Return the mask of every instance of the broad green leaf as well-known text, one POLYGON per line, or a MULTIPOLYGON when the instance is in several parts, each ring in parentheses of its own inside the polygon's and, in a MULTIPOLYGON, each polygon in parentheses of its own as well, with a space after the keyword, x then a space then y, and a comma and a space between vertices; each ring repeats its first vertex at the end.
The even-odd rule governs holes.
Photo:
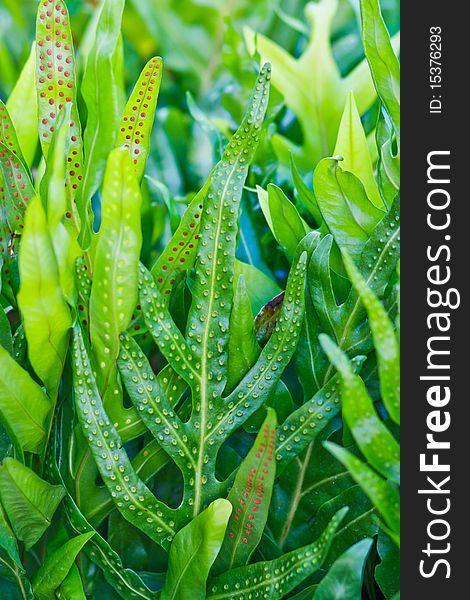
POLYGON ((299 198, 314 218, 319 227, 323 224, 323 219, 313 190, 310 189, 304 181, 295 163, 293 156, 291 156, 291 169, 292 179, 299 198))
POLYGON ((31 548, 39 539, 50 525, 54 514, 65 493, 63 487, 51 485, 39 477, 30 469, 12 458, 5 458, 0 468, 0 498, 8 517, 17 538, 25 543, 26 550, 31 548))
POLYGON ((74 564, 56 592, 57 600, 86 600, 86 596, 78 567, 74 564))
POLYGON ((46 559, 41 565, 36 574, 33 581, 33 591, 38 600, 53 600, 55 597, 55 592, 62 583, 68 574, 77 556, 85 545, 94 534, 90 532, 78 536, 71 539, 53 553, 48 555, 46 559))
POLYGON ((324 442, 324 446, 331 452, 336 459, 346 466, 350 473, 373 503, 384 518, 388 526, 395 532, 399 532, 400 514, 400 499, 398 491, 378 475, 368 466, 346 449, 330 442, 324 442))
POLYGON ((235 597, 240 600, 247 600, 251 598, 264 598, 268 597, 272 600, 279 600, 283 598, 311 574, 318 570, 325 559, 336 531, 347 510, 345 507, 335 515, 321 536, 313 543, 286 554, 274 560, 260 562, 228 571, 209 581, 207 599, 214 600, 231 599, 235 597))
POLYGON ((334 563, 320 583, 315 593, 314 600, 356 600, 361 597, 363 581, 363 573, 366 559, 372 545, 373 539, 364 539, 353 546, 341 555, 334 563))
MULTIPOLYGON (((124 598, 143 600, 154 600, 155 596, 144 584, 138 575, 130 569, 125 569, 119 556, 111 547, 107 541, 90 525, 78 508, 70 494, 67 490, 62 504, 64 521, 71 535, 81 535, 85 533, 93 533, 92 537, 84 547, 84 551, 88 556, 103 572, 106 579, 114 587, 119 590, 124 598)), ((52 480, 57 483, 63 485, 62 477, 57 467, 55 455, 62 446, 61 440, 57 437, 53 452, 49 456, 48 467, 52 480)), ((78 600, 75 595, 70 600, 78 600)))
POLYGON ((289 200, 281 189, 273 184, 269 184, 267 192, 258 186, 257 190, 259 202, 269 226, 275 238, 285 251, 291 261, 295 255, 298 244, 310 230, 309 226, 305 222, 299 214, 293 203, 289 200))
POLYGON ((47 205, 46 209, 50 235, 54 248, 63 294, 72 307, 76 305, 77 295, 75 280, 75 263, 77 258, 81 253, 77 240, 80 230, 80 220, 65 184, 67 180, 66 166, 69 153, 70 105, 66 105, 61 111, 49 152, 49 159, 41 185, 44 197, 47 197, 47 205))
POLYGON ((398 139, 400 135, 400 69, 398 60, 393 48, 388 32, 381 13, 379 0, 360 0, 362 28, 362 38, 365 54, 368 60, 373 80, 379 96, 392 120, 398 139))
POLYGON ((150 141, 159 91, 162 75, 162 60, 158 57, 151 59, 144 68, 129 99, 120 122, 116 143, 117 147, 123 147, 128 150, 133 162, 136 175, 139 180, 143 177, 147 160, 150 150, 150 141))
POLYGON ((138 264, 142 243, 140 215, 141 197, 139 185, 129 154, 123 149, 116 149, 109 156, 102 196, 102 221, 96 244, 93 280, 90 299, 90 331, 93 350, 99 366, 98 377, 100 391, 105 401, 117 387, 117 374, 115 362, 119 351, 119 334, 129 326, 137 301, 138 264))
POLYGON ((38 142, 38 107, 36 93, 35 68, 36 66, 36 43, 34 42, 32 46, 30 54, 10 95, 7 102, 7 107, 14 125, 18 139, 26 164, 30 167, 34 158, 38 142))
POLYGON ((328 336, 321 334, 320 341, 328 357, 340 374, 340 382, 343 416, 356 442, 364 455, 372 466, 385 477, 398 484, 400 480, 400 448, 398 443, 380 419, 375 409, 374 404, 368 393, 364 382, 359 375, 354 373, 351 364, 345 355, 328 336))
POLYGON ((396 423, 400 423, 400 369, 399 348, 392 324, 383 305, 368 286, 358 270, 348 255, 344 253, 343 260, 351 282, 365 306, 367 310, 378 363, 381 394, 385 406, 391 417, 396 423))
POLYGON ((2 422, 7 428, 9 432, 13 432, 21 447, 26 451, 37 452, 45 438, 46 430, 46 419, 51 409, 51 404, 43 390, 4 348, 0 346, 0 417, 2 422))
POLYGON ((357 177, 351 173, 342 169, 337 158, 326 158, 319 163, 314 174, 314 186, 318 204, 327 225, 341 249, 346 249, 353 257, 358 257, 378 222, 385 216, 384 212, 372 204, 367 196, 364 187, 357 177))
POLYGON ((26 215, 24 232, 21 243, 19 263, 21 283, 18 299, 23 318, 25 331, 28 342, 28 356, 34 369, 45 385, 51 398, 55 400, 63 368, 67 347, 69 330, 72 325, 71 313, 62 292, 59 271, 47 225, 45 212, 40 200, 36 197, 30 204, 26 215))
POLYGON ((334 151, 334 155, 339 155, 343 157, 341 165, 342 169, 353 173, 361 182, 370 201, 378 208, 383 208, 383 202, 381 198, 377 184, 374 177, 373 166, 363 126, 357 108, 353 92, 350 93, 347 98, 343 116, 341 121, 334 151))
POLYGON ((210 569, 216 558, 222 544, 228 520, 232 511, 232 505, 226 500, 220 499, 215 501, 185 527, 177 533, 171 546, 170 550, 168 570, 161 596, 161 600, 185 600, 189 598, 196 600, 206 600, 206 582, 210 569))
POLYGON ((254 443, 252 448, 242 463, 237 472, 234 483, 228 497, 233 507, 233 511, 228 523, 223 544, 214 567, 214 573, 219 574, 228 570, 247 564, 249 560, 259 543, 267 520, 276 468, 275 461, 276 415, 273 409, 269 408, 267 416, 254 443))
MULTIPOLYGON (((45 198, 46 209, 48 221, 53 231, 64 217, 67 210, 67 195, 65 187, 66 179, 67 159, 69 155, 70 145, 69 130, 70 132, 71 104, 66 104, 59 113, 56 126, 51 141, 48 153, 49 157, 43 177, 41 181, 41 196, 45 198)), ((80 221, 76 222, 75 232, 77 236, 80 230, 80 221)), ((72 218, 70 211, 68 219, 72 218)), ((74 222, 77 215, 73 215, 74 222)))
POLYGON ((122 14, 124 9, 125 0, 106 0, 101 4, 99 20, 96 29, 93 46, 87 58, 82 81, 81 92, 86 105, 88 115, 84 138, 85 164, 81 194, 83 206, 87 207, 92 197, 101 184, 108 156, 115 144, 119 121, 122 113, 121 98, 121 91, 119 87, 119 78, 115 68, 116 55, 119 50, 122 14))
POLYGON ((118 510, 130 522, 143 531, 157 543, 167 548, 175 533, 174 512, 159 502, 135 473, 117 432, 104 409, 92 371, 88 355, 79 325, 75 325, 73 338, 74 384, 75 404, 81 426, 104 483, 108 489, 118 510))

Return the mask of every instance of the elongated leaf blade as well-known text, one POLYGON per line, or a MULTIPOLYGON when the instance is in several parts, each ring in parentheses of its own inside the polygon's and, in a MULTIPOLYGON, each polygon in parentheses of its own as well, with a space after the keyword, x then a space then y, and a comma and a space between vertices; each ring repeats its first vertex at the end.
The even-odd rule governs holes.
POLYGON ((372 204, 367 196, 363 185, 356 176, 340 167, 336 158, 326 158, 319 163, 314 174, 314 186, 317 200, 324 219, 340 248, 344 248, 353 256, 359 256, 365 244, 379 221, 385 216, 384 212, 372 204))
POLYGON ((50 525, 54 514, 65 493, 63 486, 54 486, 43 480, 30 469, 12 458, 5 458, 0 468, 0 496, 1 500, 17 538, 25 543, 26 549, 31 548, 39 539, 50 525))
POLYGON ((335 146, 334 155, 341 155, 343 158, 341 165, 343 169, 352 173, 361 181, 364 186, 367 196, 374 205, 379 208, 383 208, 383 202, 381 198, 377 184, 374 177, 373 166, 364 130, 352 91, 347 98, 335 146))
POLYGON ((351 281, 367 310, 379 367, 380 388, 384 404, 392 419, 399 424, 400 420, 400 373, 399 348, 392 323, 383 305, 368 286, 349 256, 345 254, 343 259, 351 281))
POLYGON ((244 181, 259 142, 259 131, 264 118, 267 106, 271 73, 271 66, 267 63, 261 71, 246 114, 238 130, 230 141, 221 160, 213 172, 201 219, 201 231, 205 231, 205 244, 199 244, 195 268, 196 276, 193 296, 199 300, 192 304, 188 319, 188 333, 196 356, 200 363, 200 370, 203 381, 201 388, 202 395, 200 413, 202 431, 206 427, 204 423, 209 391, 222 392, 225 386, 224 374, 220 365, 226 362, 226 350, 231 304, 233 293, 234 259, 238 226, 237 220, 244 181), (213 357, 208 364, 207 356, 213 357))
POLYGON ((363 581, 363 573, 367 556, 373 543, 373 539, 364 539, 359 542, 350 548, 339 557, 322 580, 315 593, 315 600, 356 600, 361 596, 363 581))
POLYGON ((74 564, 56 592, 56 596, 58 600, 86 600, 86 597, 79 571, 77 566, 74 564))
MULTIPOLYGON (((339 384, 339 377, 335 376, 328 381, 313 397, 293 412, 279 428, 276 449, 276 457, 279 472, 283 471, 292 459, 299 455, 308 445, 315 441, 317 437, 331 422, 341 409, 341 402, 339 384)), ((354 368, 358 371, 366 357, 359 357, 354 362, 354 368)))
POLYGON ((400 69, 398 59, 395 54, 380 8, 379 0, 360 0, 362 28, 362 37, 365 54, 367 58, 377 92, 392 120, 398 137, 400 136, 400 69))
POLYGON ((267 520, 275 474, 275 459, 276 415, 273 409, 268 409, 268 414, 250 451, 237 472, 233 486, 228 497, 233 507, 232 514, 228 524, 223 544, 215 566, 215 573, 220 573, 247 564, 252 554, 258 545, 260 540, 267 520))
POLYGON ((2 346, 0 346, 0 415, 2 422, 8 426, 8 430, 13 432, 19 443, 24 450, 37 453, 45 437, 46 431, 46 419, 51 409, 50 401, 42 389, 2 346))
POLYGON ((210 182, 210 176, 202 189, 198 192, 189 205, 185 212, 177 229, 166 247, 152 268, 151 272, 157 284, 158 288, 164 296, 169 296, 179 273, 185 271, 189 272, 192 268, 196 259, 197 252, 200 235, 200 229, 201 215, 203 208, 203 202, 209 188, 210 182))
POLYGON ((177 533, 170 549, 169 564, 165 583, 161 596, 161 600, 185 600, 190 597, 196 600, 204 600, 206 596, 206 583, 209 572, 222 544, 227 524, 232 508, 231 504, 226 500, 220 499, 215 501, 185 527, 177 533))
POLYGON ((96 245, 93 281, 90 298, 90 332, 93 349, 99 365, 98 381, 101 393, 106 403, 108 395, 113 395, 118 388, 116 362, 119 351, 119 334, 129 326, 137 301, 138 264, 142 243, 140 215, 141 197, 139 185, 128 153, 123 149, 116 149, 109 156, 102 198, 102 222, 96 245))
MULTIPOLYGON (((119 556, 108 543, 90 524, 80 511, 67 490, 62 505, 62 513, 66 525, 71 534, 79 536, 84 533, 89 533, 93 534, 88 542, 84 547, 84 551, 89 557, 102 571, 107 581, 118 590, 124 598, 143 600, 153 600, 155 596, 144 584, 138 575, 130 569, 125 569, 119 556)), ((60 436, 54 435, 56 443, 53 447, 53 451, 49 454, 47 466, 51 480, 63 486, 63 480, 56 462, 56 455, 61 445, 60 436)), ((75 600, 75 596, 69 600, 75 600)))
POLYGON ((267 344, 263 349, 257 362, 243 378, 237 387, 223 401, 225 406, 229 406, 230 410, 225 412, 207 435, 207 440, 215 436, 222 438, 232 432, 257 410, 270 394, 279 380, 283 371, 291 359, 297 345, 304 314, 304 290, 307 253, 303 251, 297 263, 291 270, 288 281, 283 306, 274 331, 267 344))
POLYGON ((400 499, 398 491, 378 475, 369 467, 347 450, 339 445, 328 442, 324 442, 324 446, 343 464, 347 467, 351 475, 361 487, 365 493, 370 499, 384 518, 389 527, 395 532, 399 533, 400 513, 400 499))
POLYGON ((111 151, 115 146, 117 131, 123 108, 121 104, 122 91, 120 87, 119 75, 116 71, 116 56, 119 50, 122 15, 124 8, 125 0, 106 0, 102 4, 94 38, 94 43, 86 61, 81 90, 87 109, 88 118, 84 138, 85 160, 85 168, 83 174, 83 183, 81 192, 83 205, 87 207, 92 197, 101 184, 108 156, 111 151))
POLYGON ((54 593, 64 580, 69 572, 76 558, 84 546, 94 534, 91 532, 80 535, 71 539, 58 549, 47 557, 38 570, 33 581, 33 591, 38 600, 50 600, 54 597, 54 593))
POLYGON ((347 510, 345 507, 335 515, 321 536, 313 543, 286 554, 275 560, 259 562, 228 571, 209 581, 207 598, 211 600, 227 600, 237 597, 243 600, 250 598, 264 598, 268 597, 272 600, 279 600, 283 598, 312 573, 319 569, 325 559, 331 544, 334 534, 347 510))
POLYGON ((13 121, 7 108, 4 103, 0 99, 0 140, 9 151, 14 153, 22 163, 25 163, 13 121))
POLYGON ((143 177, 147 160, 150 150, 150 141, 162 75, 162 60, 158 56, 150 60, 144 68, 129 99, 120 122, 116 145, 127 149, 132 159, 136 175, 139 180, 143 177))
POLYGON ((38 105, 36 93, 36 79, 35 75, 36 63, 36 43, 33 42, 30 54, 10 95, 7 102, 7 107, 14 124, 19 143, 21 149, 27 166, 31 167, 35 154, 38 143, 38 105))
POLYGON ((400 479, 400 448, 398 443, 380 419, 363 381, 359 375, 354 374, 351 364, 343 352, 326 336, 322 334, 319 339, 330 360, 338 370, 341 380, 340 384, 343 413, 344 418, 350 429, 354 438, 364 455, 372 466, 377 469, 379 473, 398 484, 400 479))
POLYGON ((175 533, 174 512, 158 501, 136 474, 122 445, 118 434, 104 409, 92 371, 88 355, 79 326, 75 325, 73 340, 74 384, 77 411, 82 430, 103 480, 110 493, 117 508, 128 521, 143 531, 157 543, 167 548, 175 533))
POLYGON ((68 333, 72 325, 70 310, 62 293, 60 275, 46 220, 46 216, 40 200, 36 197, 29 206, 25 221, 25 227, 21 245, 19 262, 21 283, 18 301, 23 316, 25 332, 28 342, 28 355, 34 369, 45 385, 51 398, 55 400, 63 368, 67 349, 68 333))
MULTIPOLYGON (((83 178, 83 146, 81 128, 77 104, 77 93, 73 42, 68 11, 64 0, 41 0, 38 8, 36 32, 37 49, 36 82, 38 98, 38 112, 39 136, 44 156, 47 158, 53 137, 58 124, 59 114, 66 105, 70 105, 69 147, 67 169, 67 183, 71 197, 75 199, 83 178)), ((84 207, 80 204, 76 207, 73 203, 73 213, 77 212, 84 227, 86 216, 84 207)))
POLYGON ((0 140, 0 170, 3 177, 3 186, 0 184, 0 195, 2 191, 5 199, 5 215, 10 234, 21 234, 24 227, 24 215, 27 207, 32 198, 35 197, 35 192, 27 169, 12 148, 5 146, 0 140))

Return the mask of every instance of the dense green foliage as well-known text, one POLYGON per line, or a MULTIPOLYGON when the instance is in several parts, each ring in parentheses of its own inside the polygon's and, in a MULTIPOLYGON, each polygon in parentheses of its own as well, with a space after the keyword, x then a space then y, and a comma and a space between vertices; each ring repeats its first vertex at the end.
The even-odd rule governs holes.
POLYGON ((0 134, 0 599, 220 599, 375 600, 399 598, 399 422, 399 143, 400 139, 398 3, 393 0, 332 0, 281 2, 136 0, 0 2, 0 134))

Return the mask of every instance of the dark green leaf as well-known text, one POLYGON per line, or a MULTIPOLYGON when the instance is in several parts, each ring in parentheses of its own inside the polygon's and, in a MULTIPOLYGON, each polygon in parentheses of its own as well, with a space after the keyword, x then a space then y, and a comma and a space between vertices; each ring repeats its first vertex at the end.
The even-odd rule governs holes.
POLYGON ((164 587, 161 596, 161 600, 185 600, 190 597, 195 600, 204 600, 206 596, 206 582, 210 569, 216 558, 222 544, 228 520, 232 511, 232 505, 226 500, 220 499, 215 501, 185 527, 176 534, 170 550, 168 571, 164 587))
POLYGON ((83 534, 71 539, 58 549, 47 557, 47 559, 42 563, 33 580, 33 591, 38 600, 52 600, 55 596, 55 592, 62 583, 68 574, 77 556, 85 545, 93 535, 92 532, 83 534))
POLYGON ((5 458, 0 468, 0 498, 16 536, 20 540, 24 542, 27 549, 33 546, 39 539, 50 525, 54 514, 65 493, 63 486, 54 486, 41 479, 30 469, 12 458, 5 458))

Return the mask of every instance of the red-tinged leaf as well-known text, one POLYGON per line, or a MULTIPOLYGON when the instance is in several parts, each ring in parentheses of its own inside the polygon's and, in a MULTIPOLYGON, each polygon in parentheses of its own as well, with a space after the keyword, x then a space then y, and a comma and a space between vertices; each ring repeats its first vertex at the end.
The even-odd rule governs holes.
POLYGON ((260 345, 265 346, 276 326, 277 321, 282 308, 285 292, 283 291, 272 299, 264 306, 262 308, 256 317, 254 327, 257 341, 260 345))
POLYGON ((147 64, 143 70, 129 99, 121 120, 117 137, 117 147, 124 147, 128 149, 134 164, 135 171, 140 180, 143 176, 150 149, 150 139, 162 76, 162 58, 154 57, 147 64))
POLYGON ((14 152, 0 141, 0 170, 3 176, 3 187, 0 183, 0 194, 4 195, 5 217, 11 235, 20 234, 23 228, 23 219, 28 203, 35 194, 35 192, 26 167, 14 152))
POLYGON ((24 163, 25 162, 23 157, 12 120, 5 104, 0 99, 0 141, 24 163))
MULTIPOLYGON (((3 173, 4 169, 0 167, 0 254, 5 257, 5 262, 3 266, 4 274, 8 275, 9 266, 7 264, 15 253, 15 237, 14 232, 19 230, 23 220, 23 215, 24 211, 20 211, 18 220, 15 217, 17 213, 14 208, 19 205, 19 201, 12 204, 11 195, 9 192, 5 194, 4 178, 3 173), (13 229, 10 224, 14 225, 13 229)), ((9 113, 4 103, 0 99, 0 142, 3 146, 4 150, 8 150, 7 154, 17 156, 18 162, 25 164, 18 141, 15 129, 9 113)), ((5 164, 6 172, 10 172, 13 169, 5 164)), ((27 175, 27 169, 24 169, 25 174, 27 175)), ((16 159, 13 164, 16 164, 16 159)))
POLYGON ((233 505, 233 511, 227 526, 224 542, 214 568, 214 573, 218 574, 227 570, 246 565, 260 541, 267 519, 275 476, 275 462, 276 414, 273 409, 268 408, 267 416, 252 448, 238 470, 233 487, 229 494, 228 499, 233 505))
POLYGON ((209 188, 210 176, 203 187, 193 199, 182 217, 180 224, 169 243, 151 270, 151 272, 156 282, 158 288, 165 298, 169 297, 178 274, 183 271, 190 271, 196 260, 200 227, 200 220, 202 212, 204 199, 209 188))
POLYGON ((70 128, 70 149, 68 159, 68 184, 72 189, 73 196, 78 189, 82 179, 83 161, 83 147, 80 124, 77 106, 75 72, 75 65, 73 43, 68 12, 65 2, 61 0, 41 0, 38 8, 36 37, 37 41, 37 84, 39 115, 39 135, 44 155, 47 157, 60 110, 67 102, 72 104, 70 128))

